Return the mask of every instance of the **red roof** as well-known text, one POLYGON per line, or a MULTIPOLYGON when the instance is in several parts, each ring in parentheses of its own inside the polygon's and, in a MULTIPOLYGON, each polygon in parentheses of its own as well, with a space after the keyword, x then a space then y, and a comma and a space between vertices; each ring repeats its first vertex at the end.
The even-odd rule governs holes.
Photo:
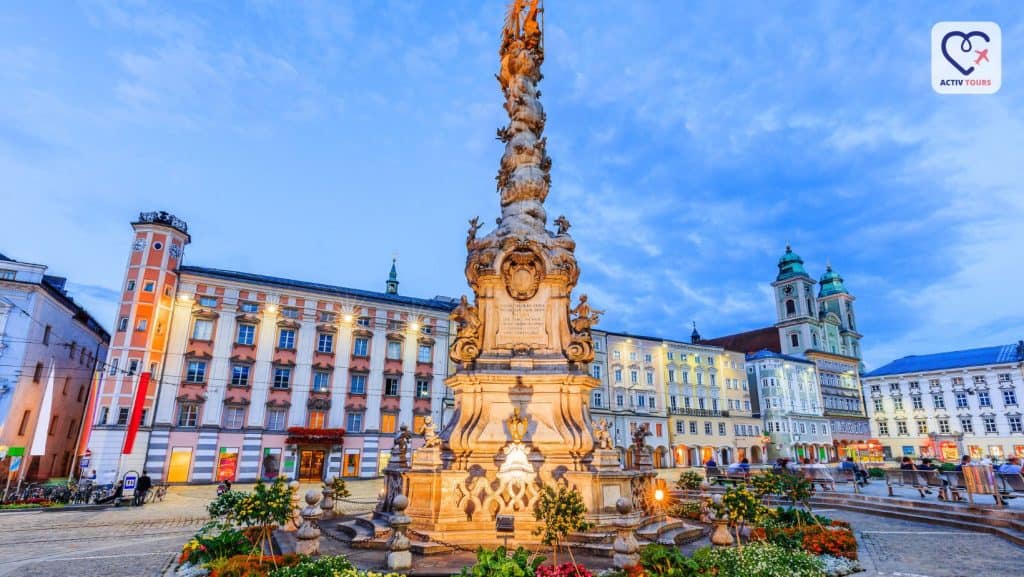
POLYGON ((748 353, 753 353, 758 351, 765 350, 781 353, 781 344, 777 327, 765 327, 758 329, 710 339, 702 339, 699 343, 719 346, 727 350, 748 353))

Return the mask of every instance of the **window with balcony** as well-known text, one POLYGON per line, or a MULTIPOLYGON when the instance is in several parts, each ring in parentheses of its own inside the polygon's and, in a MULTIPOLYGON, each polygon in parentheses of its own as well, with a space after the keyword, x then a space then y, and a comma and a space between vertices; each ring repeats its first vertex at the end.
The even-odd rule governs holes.
POLYGON ((239 429, 243 428, 244 424, 245 411, 244 407, 236 406, 226 406, 224 410, 223 421, 223 427, 226 429, 239 429))
POLYGON ((384 395, 387 396, 395 397, 399 396, 400 381, 398 377, 385 377, 384 382, 384 395))
POLYGON ((367 357, 368 355, 369 339, 363 337, 359 337, 354 339, 353 346, 353 356, 362 357, 367 357))
POLYGON ((273 388, 278 389, 286 389, 290 388, 292 371, 290 367, 275 367, 273 373, 273 388))
POLYGON ((188 383, 203 383, 206 379, 206 371, 207 365, 206 361, 196 360, 192 360, 187 363, 186 377, 185 381, 188 383))
POLYGON ((253 345, 255 341, 255 325, 249 324, 239 324, 237 328, 237 334, 236 343, 243 345, 253 345))
POLYGON ((402 343, 398 341, 389 340, 387 343, 386 354, 387 358, 393 360, 400 360, 402 356, 402 343))
POLYGON ((287 411, 288 410, 280 408, 273 408, 268 410, 267 415, 267 429, 273 431, 282 431, 286 429, 287 411))
POLYGON ((416 397, 422 399, 430 399, 430 381, 423 379, 417 379, 416 382, 416 397))
POLYGON ((199 417, 200 407, 198 404, 192 403, 181 403, 179 407, 177 426, 182 427, 193 428, 197 426, 199 417))
POLYGON ((293 350, 295 347, 295 340, 296 334, 294 329, 280 329, 278 336, 278 349, 293 350))
POLYGON ((251 369, 251 365, 239 364, 233 364, 231 372, 231 385, 234 386, 245 387, 249 386, 249 381, 251 369))
POLYGON ((329 391, 330 385, 330 373, 327 371, 322 371, 318 370, 313 372, 313 380, 312 391, 316 393, 325 393, 329 391))
POLYGON ((334 341, 334 335, 330 333, 318 333, 317 351, 321 353, 329 354, 333 353, 334 341))
POLYGON ((350 393, 361 395, 366 394, 366 384, 367 376, 362 374, 352 374, 350 380, 350 393))
POLYGON ((322 429, 326 426, 327 412, 322 410, 309 410, 307 425, 309 429, 322 429))
POLYGON ((196 319, 193 325, 192 340, 210 341, 212 340, 214 323, 210 320, 200 319, 196 319))

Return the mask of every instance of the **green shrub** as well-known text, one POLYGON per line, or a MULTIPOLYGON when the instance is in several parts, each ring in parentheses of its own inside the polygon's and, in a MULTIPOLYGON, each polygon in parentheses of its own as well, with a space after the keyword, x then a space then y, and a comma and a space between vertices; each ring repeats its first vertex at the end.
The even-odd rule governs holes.
POLYGON ((669 516, 677 518, 699 519, 702 511, 702 506, 700 502, 696 501, 680 501, 671 506, 668 511, 669 516))
POLYGON ((337 577, 341 575, 346 575, 345 571, 354 571, 355 567, 343 556, 325 556, 317 559, 305 559, 292 567, 284 567, 273 570, 268 577, 337 577))
POLYGON ((732 547, 718 548, 705 547, 695 552, 693 559, 700 574, 721 577, 824 577, 821 563, 812 556, 801 551, 793 551, 772 544, 755 543, 741 549, 732 547))
POLYGON ((774 526, 779 528, 799 526, 814 524, 831 525, 832 519, 822 516, 813 514, 805 510, 792 507, 777 507, 771 517, 774 526))
POLYGON ((869 477, 873 478, 882 479, 885 477, 885 470, 881 468, 872 467, 868 469, 869 477))
POLYGON ((184 547, 178 562, 183 563, 187 562, 196 565, 202 565, 218 559, 224 559, 239 555, 251 554, 255 549, 253 545, 240 530, 232 528, 222 529, 217 524, 207 524, 184 547))
POLYGON ((350 497, 351 494, 347 487, 345 480, 338 476, 334 476, 332 480, 330 486, 334 493, 334 498, 338 499, 350 497))
POLYGON ((533 511, 535 519, 542 523, 532 534, 541 536, 541 543, 552 547, 554 564, 557 564, 557 552, 560 544, 568 534, 574 531, 585 531, 593 525, 586 521, 587 508, 580 494, 575 488, 563 484, 558 486, 557 491, 549 485, 545 485, 542 489, 533 511))
POLYGON ((939 464, 938 469, 943 472, 950 471, 954 471, 956 468, 956 464, 952 463, 944 462, 939 464))
POLYGON ((239 505, 248 495, 248 493, 239 491, 225 491, 219 495, 211 502, 207 506, 207 510, 212 518, 218 518, 230 521, 234 520, 235 513, 239 505))
POLYGON ((640 555, 640 564, 648 574, 663 577, 688 577, 695 574, 697 567, 696 563, 682 554, 677 548, 658 544, 650 544, 643 548, 640 555))
POLYGON ((494 550, 478 549, 477 554, 477 561, 472 567, 464 567, 459 574, 460 577, 533 577, 537 569, 545 560, 544 556, 535 555, 521 547, 517 548, 513 554, 508 556, 506 548, 500 546, 494 550))
POLYGON ((680 490, 699 490, 704 479, 697 473, 692 471, 684 471, 680 476, 676 483, 676 488, 680 490))

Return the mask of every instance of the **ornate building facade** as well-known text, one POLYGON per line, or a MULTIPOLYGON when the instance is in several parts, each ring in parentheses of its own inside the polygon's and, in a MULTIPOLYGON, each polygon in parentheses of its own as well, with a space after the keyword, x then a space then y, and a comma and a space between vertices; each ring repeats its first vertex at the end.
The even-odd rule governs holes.
POLYGON ((15 484, 18 479, 34 480, 70 476, 75 473, 77 450, 83 418, 91 391, 93 369, 105 359, 110 335, 65 291, 66 279, 46 274, 46 265, 17 261, 0 254, 0 447, 0 487, 10 478, 15 484), (44 396, 50 387, 50 403, 44 402, 44 396))
POLYGON ((767 457, 772 460, 781 457, 793 459, 812 458, 825 462, 836 459, 829 419, 825 417, 817 371, 814 363, 804 358, 763 350, 746 356, 746 365, 748 384, 751 388, 756 388, 756 398, 764 424, 764 432, 768 436, 767 457))
POLYGON ((1021 410, 1024 399, 1024 341, 1013 344, 950 352, 905 357, 891 362, 864 375, 864 386, 869 395, 870 420, 873 432, 881 443, 887 458, 916 457, 933 457, 953 462, 966 453, 977 460, 987 456, 1001 460, 1012 454, 1024 457, 1024 415, 1021 410))
POLYGON ((132 226, 134 231, 110 357, 98 399, 89 445, 100 482, 107 482, 127 472, 146 469, 153 478, 175 483, 208 483, 223 479, 249 481, 281 475, 314 481, 332 476, 373 477, 385 466, 394 435, 401 423, 420 433, 427 416, 440 420, 447 361, 450 298, 421 299, 400 295, 394 263, 383 293, 182 264, 184 249, 191 239, 185 222, 167 213, 143 213, 132 226), (125 442, 137 422, 139 435, 133 444, 125 442), (131 408, 141 406, 137 421, 131 408))

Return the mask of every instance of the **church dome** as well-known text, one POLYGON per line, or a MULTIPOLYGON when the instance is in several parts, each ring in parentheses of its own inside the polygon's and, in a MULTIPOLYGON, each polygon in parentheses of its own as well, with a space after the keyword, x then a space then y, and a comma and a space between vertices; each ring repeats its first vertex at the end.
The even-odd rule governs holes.
POLYGON ((844 293, 849 294, 844 285, 843 279, 839 274, 832 270, 832 266, 828 265, 825 273, 820 279, 820 288, 818 297, 820 298, 836 294, 844 293))
POLYGON ((778 263, 779 273, 776 280, 781 281, 789 278, 801 276, 810 277, 803 266, 804 262, 801 257, 792 251, 791 246, 787 243, 786 250, 783 256, 779 259, 778 263))

